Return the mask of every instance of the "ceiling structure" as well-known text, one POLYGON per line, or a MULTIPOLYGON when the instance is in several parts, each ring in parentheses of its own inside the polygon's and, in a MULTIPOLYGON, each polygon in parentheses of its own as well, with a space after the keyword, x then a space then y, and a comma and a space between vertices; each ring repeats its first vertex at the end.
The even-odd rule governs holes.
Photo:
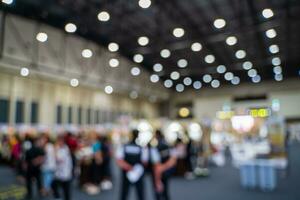
POLYGON ((187 88, 213 87, 217 88, 229 84, 236 85, 243 82, 256 83, 267 80, 280 81, 299 76, 300 64, 300 0, 167 0, 49 0, 1 0, 9 4, 2 4, 0 9, 48 24, 64 30, 67 23, 76 24, 76 34, 102 45, 108 47, 111 42, 117 43, 119 47, 118 51, 127 58, 136 62, 136 66, 142 66, 152 74, 156 74, 150 78, 156 83, 158 75, 164 87, 173 88, 180 92, 187 88))

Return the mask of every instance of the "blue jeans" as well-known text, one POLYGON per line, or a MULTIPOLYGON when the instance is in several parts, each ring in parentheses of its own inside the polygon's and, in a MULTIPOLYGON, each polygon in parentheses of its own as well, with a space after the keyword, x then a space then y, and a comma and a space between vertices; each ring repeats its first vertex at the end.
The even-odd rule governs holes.
POLYGON ((54 172, 50 170, 46 170, 44 171, 43 172, 43 185, 45 189, 49 191, 51 189, 51 185, 53 181, 54 176, 54 172))

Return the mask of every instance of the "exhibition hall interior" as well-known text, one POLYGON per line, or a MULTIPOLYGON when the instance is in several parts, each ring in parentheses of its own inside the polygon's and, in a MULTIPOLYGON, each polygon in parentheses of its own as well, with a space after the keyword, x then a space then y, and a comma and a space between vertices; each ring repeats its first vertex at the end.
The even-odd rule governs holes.
POLYGON ((220 200, 300 200, 300 14, 300 0, 0 0, 0 200, 178 200, 220 200))

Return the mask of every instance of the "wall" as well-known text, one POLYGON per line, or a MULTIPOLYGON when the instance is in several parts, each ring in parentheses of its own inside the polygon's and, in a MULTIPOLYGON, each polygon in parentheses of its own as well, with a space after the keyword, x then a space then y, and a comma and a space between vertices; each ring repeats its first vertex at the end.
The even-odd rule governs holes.
MULTIPOLYGON (((181 93, 173 94, 171 98, 172 100, 171 104, 173 108, 175 108, 177 104, 188 102, 193 102, 193 113, 196 119, 200 120, 202 118, 206 116, 211 117, 216 117, 216 112, 222 110, 224 105, 231 105, 232 108, 243 110, 244 109, 256 107, 271 107, 273 99, 279 99, 281 108, 280 113, 287 118, 300 118, 300 79, 294 79, 292 80, 288 80, 281 82, 266 82, 258 84, 244 84, 237 86, 225 86, 221 88, 215 89, 209 89, 205 88, 198 91, 188 91, 183 94, 181 93), (267 96, 267 100, 252 101, 240 102, 234 102, 232 97, 240 97, 250 95, 261 95, 266 94, 267 96)), ((171 109, 170 115, 174 118, 176 115, 176 109, 175 109, 171 109)))
MULTIPOLYGON (((67 123, 67 110, 68 106, 73 106, 73 111, 72 116, 73 122, 77 122, 77 108, 81 107, 84 109, 92 108, 93 110, 108 111, 113 111, 121 113, 126 113, 138 115, 143 115, 147 118, 153 118, 158 116, 158 112, 157 105, 148 101, 148 100, 140 98, 136 100, 133 100, 125 96, 114 94, 108 95, 99 89, 88 87, 80 86, 76 88, 71 87, 68 83, 55 81, 45 80, 39 77, 31 76, 27 77, 23 77, 9 73, 0 72, 0 98, 5 98, 10 100, 10 111, 9 120, 10 124, 14 124, 15 114, 15 104, 16 100, 21 100, 25 102, 25 121, 27 124, 30 120, 30 105, 32 101, 37 101, 39 104, 39 124, 54 125, 56 121, 56 106, 60 104, 63 106, 63 122, 67 123)), ((86 122, 86 112, 83 112, 83 121, 86 122)), ((92 121, 95 121, 94 117, 92 116, 92 121)))

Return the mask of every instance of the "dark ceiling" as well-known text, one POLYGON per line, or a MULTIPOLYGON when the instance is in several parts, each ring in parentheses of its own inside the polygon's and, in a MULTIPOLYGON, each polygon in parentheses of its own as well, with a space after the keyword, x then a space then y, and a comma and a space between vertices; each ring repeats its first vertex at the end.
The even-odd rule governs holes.
POLYGON ((175 82, 182 82, 183 78, 188 76, 195 80, 202 80, 203 74, 211 74, 213 78, 221 81, 221 85, 231 83, 224 80, 224 74, 217 73, 216 69, 218 65, 225 65, 228 71, 232 72, 244 82, 251 82, 251 78, 247 75, 247 71, 242 68, 243 61, 251 61, 261 77, 262 81, 275 79, 271 59, 277 56, 281 59, 284 79, 299 76, 300 62, 300 0, 152 0, 151 6, 146 9, 139 7, 138 0, 15 0, 13 4, 5 6, 1 5, 1 9, 33 19, 45 22, 56 27, 63 29, 66 23, 71 22, 77 25, 78 29, 76 34, 105 46, 111 41, 116 42, 120 45, 120 53, 132 60, 133 56, 138 53, 145 55, 142 66, 152 73, 154 63, 160 63, 164 66, 164 70, 158 73, 163 80, 168 79, 172 71, 179 71, 182 77, 175 82), (97 18, 98 13, 103 10, 109 11, 111 19, 107 22, 100 22, 97 18), (215 28, 213 24, 216 18, 222 18, 226 20, 226 26, 221 29, 215 28), (172 33, 175 27, 182 27, 185 31, 185 35, 177 39, 172 33), (151 42, 143 48, 136 41, 141 36, 147 36, 151 42), (237 44, 233 46, 228 46, 225 41, 228 36, 236 36, 238 40, 237 44), (193 52, 190 47, 193 42, 200 42, 204 48, 199 52, 193 52), (275 15, 268 19, 263 17, 262 12, 266 8, 271 8, 275 15), (276 38, 266 38, 265 31, 272 28, 278 33, 276 38), (240 49, 246 50, 247 56, 243 59, 236 59, 235 52, 240 49), (183 58, 188 61, 188 67, 183 69, 177 67, 177 61, 183 58), (208 64, 203 60, 207 54, 213 54, 216 58, 214 63, 208 64), (160 51, 166 48, 171 50, 171 56, 167 58, 160 57, 160 51), (271 44, 278 44, 280 52, 273 54, 268 51, 271 44))

